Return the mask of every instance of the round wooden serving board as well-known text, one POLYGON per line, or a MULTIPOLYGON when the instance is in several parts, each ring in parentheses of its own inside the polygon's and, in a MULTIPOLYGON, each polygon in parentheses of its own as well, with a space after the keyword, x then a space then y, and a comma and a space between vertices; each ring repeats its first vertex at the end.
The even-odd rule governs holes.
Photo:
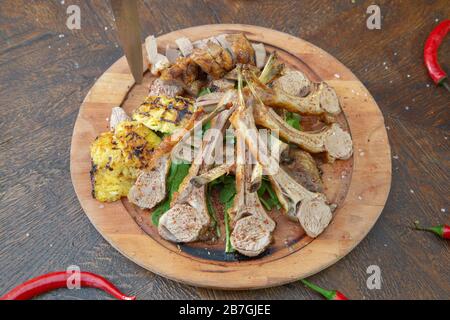
MULTIPOLYGON (((111 245, 127 257, 144 268, 171 279, 198 286, 222 289, 251 289, 280 285, 310 276, 333 264, 348 253, 365 237, 377 220, 385 204, 389 192, 391 180, 391 162, 390 149, 382 113, 368 91, 352 72, 333 57, 310 43, 287 34, 256 26, 224 24, 193 27, 169 33, 158 38, 159 49, 162 53, 167 43, 174 44, 176 39, 184 35, 193 41, 224 33, 244 32, 251 41, 264 43, 269 51, 276 50, 283 61, 292 67, 302 71, 313 81, 325 81, 336 90, 343 110, 338 122, 351 133, 354 146, 354 155, 350 160, 323 165, 325 193, 330 201, 338 205, 333 220, 325 232, 315 239, 307 237, 297 223, 287 221, 281 213, 273 212, 269 213, 278 222, 274 242, 264 255, 251 259, 244 259, 234 254, 224 254, 220 245, 202 243, 178 246, 161 239, 150 221, 150 213, 136 208, 125 199, 111 203, 101 203, 92 198, 90 179, 90 145, 99 133, 109 130, 108 121, 112 107, 120 105, 130 114, 143 100, 153 79, 146 71, 143 84, 136 86, 124 57, 115 62, 94 84, 81 106, 74 130, 71 149, 71 176, 76 193, 85 212, 95 227, 111 245)), ((145 70, 148 64, 144 57, 145 70)))

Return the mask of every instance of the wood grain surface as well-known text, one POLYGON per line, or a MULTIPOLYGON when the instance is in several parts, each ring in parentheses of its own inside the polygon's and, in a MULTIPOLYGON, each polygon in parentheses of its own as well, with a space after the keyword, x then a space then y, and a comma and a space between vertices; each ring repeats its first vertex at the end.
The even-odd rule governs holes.
MULTIPOLYGON (((385 116, 393 157, 393 184, 385 211, 369 235, 354 251, 335 265, 311 278, 317 283, 330 288, 338 288, 352 298, 361 299, 439 298, 448 299, 450 291, 450 275, 447 270, 450 259, 449 244, 430 235, 411 231, 409 227, 416 218, 425 224, 449 223, 449 108, 449 94, 433 87, 421 63, 424 39, 438 21, 450 16, 448 1, 378 1, 383 17, 381 30, 368 30, 365 25, 366 9, 372 1, 236 1, 144 1, 140 3, 142 38, 149 34, 161 34, 189 26, 213 23, 242 23, 259 25, 289 33, 309 41, 331 53, 352 70, 371 92, 385 116), (366 268, 373 264, 380 266, 383 278, 382 290, 369 290, 366 286, 366 268)), ((152 274, 124 258, 104 241, 85 217, 71 186, 69 167, 70 138, 80 103, 93 83, 122 53, 117 43, 111 11, 104 1, 66 1, 64 5, 59 1, 1 1, 0 6, 0 86, 1 145, 0 173, 0 290, 4 291, 33 276, 75 264, 83 269, 103 274, 124 290, 135 293, 141 298, 155 299, 170 298, 279 298, 312 299, 318 297, 297 283, 269 289, 241 292, 220 291, 201 289, 179 284, 152 274), (81 30, 70 31, 65 27, 66 9, 69 4, 78 4, 81 9, 81 30)), ((102 293, 94 290, 73 291, 61 290, 45 295, 41 298, 98 299, 109 298, 102 293)), ((449 71, 450 44, 446 40, 440 51, 441 64, 449 71)))

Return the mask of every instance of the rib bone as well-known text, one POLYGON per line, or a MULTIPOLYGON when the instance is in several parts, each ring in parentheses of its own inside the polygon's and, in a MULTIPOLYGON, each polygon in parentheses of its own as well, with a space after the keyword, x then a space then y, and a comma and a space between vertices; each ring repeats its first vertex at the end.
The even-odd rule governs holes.
POLYGON ((234 164, 229 164, 225 163, 225 164, 220 165, 204 173, 191 179, 191 181, 190 181, 195 187, 199 187, 207 184, 217 179, 222 176, 227 174, 231 171, 233 170, 234 164))
POLYGON ((353 152, 352 141, 349 133, 343 131, 337 123, 334 123, 317 132, 306 132, 298 130, 288 125, 273 109, 269 108, 262 104, 258 104, 258 106, 254 108, 254 116, 256 124, 278 132, 281 137, 289 142, 297 145, 307 151, 314 153, 327 152, 329 161, 333 161, 335 159, 346 159, 350 158, 353 152))
POLYGON ((252 72, 247 72, 246 75, 252 83, 258 95, 265 104, 273 107, 282 108, 292 112, 308 115, 326 115, 330 116, 339 114, 341 110, 337 96, 334 90, 329 85, 324 82, 319 83, 314 91, 305 97, 300 97, 291 95, 276 87, 270 88, 263 84, 252 72))

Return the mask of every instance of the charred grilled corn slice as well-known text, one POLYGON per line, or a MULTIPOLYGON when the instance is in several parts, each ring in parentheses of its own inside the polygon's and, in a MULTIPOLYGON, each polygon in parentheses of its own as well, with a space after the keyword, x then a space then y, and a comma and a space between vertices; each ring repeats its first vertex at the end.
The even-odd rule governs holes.
POLYGON ((114 134, 115 138, 117 139, 118 145, 122 152, 126 165, 141 169, 145 168, 147 165, 153 150, 161 142, 161 138, 143 124, 135 121, 123 121, 117 125, 114 134))
POLYGON ((164 133, 173 133, 176 129, 184 126, 194 111, 194 101, 188 98, 179 96, 173 97, 169 97, 162 95, 158 96, 148 96, 143 104, 137 109, 135 111, 132 116, 133 120, 140 122, 150 129, 164 133))
POLYGON ((106 132, 101 134, 93 143, 91 147, 91 159, 92 163, 91 176, 93 191, 93 195, 98 201, 107 202, 115 201, 128 194, 129 190, 137 179, 138 171, 147 165, 152 151, 160 142, 160 138, 152 131, 140 123, 133 121, 123 121, 116 126, 115 132, 106 132))

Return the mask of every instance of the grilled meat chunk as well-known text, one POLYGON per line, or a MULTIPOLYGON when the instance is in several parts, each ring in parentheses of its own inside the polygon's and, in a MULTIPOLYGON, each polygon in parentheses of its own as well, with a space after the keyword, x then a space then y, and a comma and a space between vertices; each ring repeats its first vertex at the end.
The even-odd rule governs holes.
POLYGON ((231 54, 225 49, 218 44, 214 42, 208 42, 206 46, 206 49, 210 55, 214 58, 214 61, 218 64, 226 71, 230 71, 234 66, 231 54))
POLYGON ((197 64, 198 64, 203 71, 214 79, 219 79, 223 77, 225 73, 233 68, 233 62, 230 53, 219 45, 211 41, 209 41, 204 48, 198 48, 194 49, 192 56, 192 60, 197 64))
POLYGON ((194 51, 192 55, 192 59, 204 72, 212 77, 212 78, 217 79, 221 78, 225 73, 225 71, 215 60, 208 51, 201 49, 194 49, 194 51))
POLYGON ((229 43, 225 46, 229 48, 233 57, 235 64, 248 64, 255 65, 255 52, 250 42, 242 32, 237 34, 229 34, 225 36, 225 41, 229 43))
POLYGON ((310 191, 315 192, 323 192, 323 185, 320 173, 315 160, 308 152, 306 152, 299 148, 292 146, 289 150, 289 156, 292 160, 291 162, 286 164, 282 164, 282 168, 296 180, 300 184, 310 191))
POLYGON ((181 57, 177 59, 176 63, 165 69, 161 71, 160 79, 164 81, 170 82, 174 82, 178 84, 182 85, 189 91, 193 85, 195 81, 199 79, 200 73, 199 75, 200 70, 199 66, 193 61, 191 57, 181 57))

